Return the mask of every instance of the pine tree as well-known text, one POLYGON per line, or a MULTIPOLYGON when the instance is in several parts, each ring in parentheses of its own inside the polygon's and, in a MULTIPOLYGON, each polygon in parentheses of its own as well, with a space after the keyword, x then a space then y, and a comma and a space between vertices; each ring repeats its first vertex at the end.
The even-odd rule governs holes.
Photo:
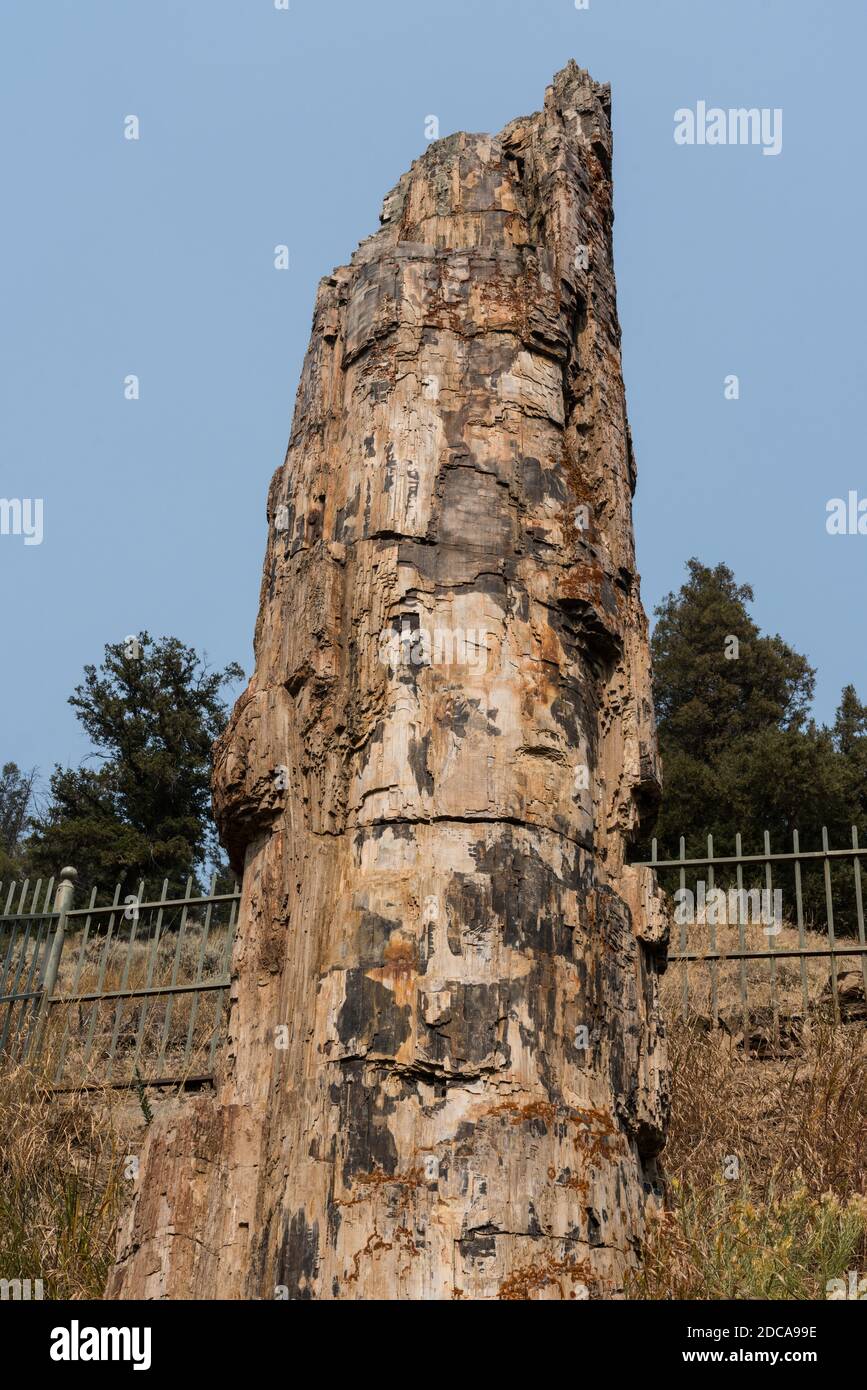
MULTIPOLYGON (((793 830, 798 830, 802 849, 819 849, 823 826, 836 848, 850 844, 851 825, 867 826, 867 708, 859 702, 853 686, 845 687, 833 729, 821 727, 808 717, 816 674, 806 659, 778 636, 763 635, 747 610, 754 593, 748 584, 739 585, 726 564, 710 568, 693 559, 688 562, 688 579, 677 594, 669 594, 656 610, 658 620, 652 638, 655 701, 663 766, 663 798, 656 829, 661 857, 677 855, 679 836, 685 836, 688 857, 704 855, 708 833, 713 835, 716 854, 733 854, 736 834, 741 833, 744 853, 760 853, 768 830, 772 850, 791 851, 793 830)), ((821 924, 825 918, 823 871, 808 866, 801 875, 806 916, 821 924)), ((842 863, 832 868, 835 904, 839 904, 841 926, 851 917, 852 868, 842 863)), ((786 892, 786 910, 792 910, 790 884, 786 892)))
POLYGON ((34 768, 25 773, 11 760, 3 766, 0 772, 0 883, 20 877, 22 844, 32 806, 37 774, 34 768))
POLYGON ((210 806, 211 745, 228 718, 220 693, 226 685, 244 676, 235 663, 213 672, 195 650, 174 638, 152 639, 144 632, 137 639, 106 646, 102 666, 89 665, 69 701, 92 742, 97 767, 56 767, 50 781, 50 802, 43 816, 34 819, 34 834, 28 846, 28 863, 33 872, 56 873, 61 864, 72 863, 79 869, 79 884, 109 887, 118 881, 128 891, 141 880, 160 881, 165 877, 176 888, 218 853, 210 806))

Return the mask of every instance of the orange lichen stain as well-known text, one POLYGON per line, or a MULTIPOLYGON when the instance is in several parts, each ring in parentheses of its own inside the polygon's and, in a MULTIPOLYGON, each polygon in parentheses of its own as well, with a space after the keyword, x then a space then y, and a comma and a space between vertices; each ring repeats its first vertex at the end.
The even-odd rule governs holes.
POLYGON ((383 953, 383 963, 394 973, 415 970, 417 964, 415 943, 395 932, 386 943, 383 953))
POLYGON ((394 1234, 402 1248, 406 1250, 413 1255, 417 1255, 421 1252, 415 1242, 411 1232, 405 1224, 397 1227, 394 1234))
POLYGON ((418 967, 416 943, 400 932, 396 932, 390 937, 383 950, 383 965, 366 973, 367 977, 380 983, 393 992, 396 1003, 402 1007, 413 1004, 415 998, 416 980, 418 967))
POLYGON ((601 566, 584 563, 575 563, 569 572, 563 574, 558 583, 557 595, 560 600, 578 600, 592 605, 599 621, 613 639, 622 636, 623 614, 626 604, 625 597, 601 566), (608 610, 606 600, 615 602, 618 612, 616 618, 608 610))
POLYGON ((572 1175, 558 1184, 567 1189, 580 1192, 586 1199, 589 1195, 589 1180, 580 1178, 576 1175, 572 1175))
POLYGON ((563 598, 579 599, 593 604, 598 611, 602 605, 602 586, 606 576, 601 566, 588 564, 583 562, 575 562, 568 573, 563 575, 558 586, 558 595, 563 598))
POLYGON ((497 1294, 499 1300, 523 1301, 530 1299, 544 1287, 556 1285, 560 1293, 560 1298, 565 1300, 561 1279, 585 1282, 589 1281, 591 1273, 588 1263, 584 1261, 574 1264, 556 1261, 550 1256, 543 1262, 530 1263, 515 1270, 501 1284, 497 1294))
POLYGON ((378 1186, 387 1185, 418 1186, 422 1179, 421 1168, 416 1168, 404 1173, 396 1173, 388 1176, 381 1168, 376 1168, 370 1172, 357 1174, 355 1179, 358 1183, 378 1186))
POLYGON ((390 1251, 393 1247, 392 1243, 384 1241, 375 1229, 369 1237, 364 1247, 353 1255, 353 1271, 346 1276, 346 1282, 357 1282, 359 1276, 361 1259, 365 1256, 371 1256, 380 1251, 390 1251))
POLYGON ((589 488, 585 472, 574 451, 564 440, 560 455, 560 471, 566 475, 572 486, 573 498, 569 501, 575 506, 584 505, 588 508, 587 527, 579 529, 569 522, 570 512, 568 508, 565 514, 567 533, 574 533, 576 539, 582 541, 595 540, 598 536, 595 518, 596 509, 593 491, 589 488))
MULTIPOLYGON (((406 1172, 387 1175, 380 1167, 371 1172, 356 1174, 354 1181, 362 1190, 359 1194, 347 1199, 334 1198, 334 1206, 349 1208, 377 1198, 384 1188, 395 1188, 396 1204, 392 1205, 391 1211, 397 1215, 404 1215, 409 1207, 413 1190, 426 1185, 422 1168, 415 1168, 406 1172)), ((398 1228, 397 1235, 405 1228, 398 1228)), ((413 1254, 417 1252, 413 1244, 413 1254)))
POLYGON ((550 1125, 556 1117, 556 1107, 549 1102, 538 1100, 519 1106, 515 1101, 506 1101, 486 1112, 487 1114, 508 1116, 511 1124, 516 1126, 534 1119, 541 1119, 546 1125, 550 1125))
POLYGON ((406 1225, 401 1225, 395 1228, 394 1235, 395 1239, 391 1241, 385 1241, 376 1229, 372 1232, 364 1246, 353 1255, 353 1271, 345 1277, 348 1282, 357 1282, 359 1277, 361 1260, 366 1256, 371 1257, 379 1252, 387 1252, 393 1250, 396 1241, 398 1246, 412 1255, 417 1255, 421 1253, 413 1238, 412 1233, 406 1225))
POLYGON ((621 1148, 621 1140, 617 1126, 613 1119, 606 1111, 590 1108, 577 1111, 569 1116, 570 1121, 577 1127, 576 1141, 583 1150, 587 1159, 609 1157, 621 1148))
MULTIPOLYGON (((537 1100, 520 1105, 513 1101, 506 1101, 483 1113, 492 1116, 502 1115, 514 1126, 540 1119, 548 1129, 559 1118, 575 1127, 577 1144, 585 1161, 598 1158, 609 1158, 621 1149, 621 1138, 616 1123, 607 1112, 590 1107, 575 1110, 565 1107, 558 1107, 547 1101, 537 1100)), ((583 1180, 570 1179, 565 1185, 582 1190, 583 1180)), ((549 1169, 548 1176, 553 1180, 555 1173, 553 1169, 549 1169)))

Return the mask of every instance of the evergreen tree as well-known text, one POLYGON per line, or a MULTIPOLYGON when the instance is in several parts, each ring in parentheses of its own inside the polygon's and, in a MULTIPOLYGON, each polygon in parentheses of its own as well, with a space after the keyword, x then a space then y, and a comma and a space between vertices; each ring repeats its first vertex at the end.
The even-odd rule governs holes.
POLYGON ((28 863, 33 872, 54 873, 67 862, 79 869, 79 883, 108 889, 117 881, 127 893, 142 879, 152 882, 168 878, 174 890, 219 854, 210 809, 211 746, 228 719, 221 695, 224 686, 244 676, 234 662, 221 671, 212 671, 194 649, 173 638, 154 640, 144 632, 136 640, 107 645, 102 666, 86 665, 83 680, 69 700, 93 744, 97 767, 55 768, 50 784, 50 802, 44 814, 33 821, 34 833, 28 845, 28 863))
POLYGON ((36 771, 24 772, 11 760, 3 766, 0 772, 0 882, 7 882, 21 877, 22 845, 32 805, 36 780, 36 771))
POLYGON ((655 700, 661 745, 704 762, 743 737, 772 728, 797 729, 804 724, 814 691, 815 673, 806 660, 777 636, 762 636, 745 606, 754 600, 750 585, 738 585, 731 570, 722 563, 711 569, 692 558, 688 563, 689 579, 677 595, 669 594, 656 610, 657 621, 652 638, 655 700))
POLYGON ((848 785, 847 792, 849 802, 853 809, 853 824, 867 817, 867 706, 859 701, 854 687, 850 684, 843 688, 840 704, 837 710, 833 732, 834 743, 844 763, 848 785))
MULTIPOLYGON (((761 853, 767 830, 772 851, 791 851, 793 830, 798 830, 802 850, 819 849, 824 826, 834 849, 849 846, 852 825, 867 829, 867 711, 851 685, 844 690, 833 729, 822 728, 807 717, 816 675, 806 659, 777 636, 763 636, 747 610, 754 597, 750 585, 738 585, 728 566, 707 567, 695 559, 688 561, 688 579, 677 594, 669 594, 656 610, 658 620, 652 639, 655 695, 663 769, 663 797, 656 829, 661 857, 677 857, 680 835, 685 837, 687 857, 703 857, 711 833, 716 855, 734 853, 736 834, 741 833, 744 854, 761 853)), ((819 861, 802 867, 802 896, 807 923, 826 921, 824 871, 819 861)), ((841 861, 830 869, 838 925, 852 927, 854 894, 852 865, 841 861)), ((784 889, 785 912, 793 916, 793 872, 776 866, 773 882, 784 889)), ((764 886, 764 866, 744 870, 746 886, 764 886)))
POLYGON ((863 740, 867 734, 867 707, 858 700, 855 687, 849 683, 842 691, 840 704, 836 713, 834 732, 837 747, 842 754, 847 755, 864 748, 863 740))

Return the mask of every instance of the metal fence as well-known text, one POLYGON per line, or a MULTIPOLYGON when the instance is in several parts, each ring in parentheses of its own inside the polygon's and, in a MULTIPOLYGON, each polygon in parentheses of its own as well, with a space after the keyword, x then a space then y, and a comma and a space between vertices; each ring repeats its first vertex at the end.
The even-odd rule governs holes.
POLYGON ((87 907, 73 907, 75 869, 63 869, 55 890, 55 880, 0 885, 0 1055, 43 1067, 56 1090, 109 1086, 200 1084, 210 1080, 225 1021, 230 962, 240 890, 216 895, 214 878, 207 895, 194 894, 190 878, 182 896, 169 896, 168 882, 149 900, 144 881, 121 901, 121 886, 117 885, 110 905, 97 906, 98 891, 93 889, 87 907))
POLYGON ((660 858, 656 839, 649 860, 640 861, 654 870, 674 899, 674 922, 669 951, 668 996, 683 1018, 697 1017, 742 1035, 745 1045, 758 1052, 798 1042, 804 1021, 823 1016, 836 1024, 867 1020, 867 951, 860 861, 867 849, 859 845, 857 827, 851 827, 851 846, 830 849, 827 829, 823 829, 821 849, 802 850, 797 830, 793 832, 791 851, 771 852, 769 834, 765 832, 762 853, 743 854, 741 835, 735 837, 735 854, 715 854, 712 835, 707 837, 707 855, 687 857, 685 837, 680 838, 678 859, 660 858), (811 874, 810 921, 805 910, 806 876, 811 874), (845 930, 842 935, 834 919, 845 920, 845 930))
MULTIPOLYGON (((150 900, 144 883, 122 900, 118 884, 110 904, 98 906, 95 888, 86 907, 73 907, 75 869, 64 869, 56 881, 0 885, 0 1055, 43 1066, 58 1090, 105 1086, 200 1084, 210 1080, 225 1023, 230 961, 240 892, 197 894, 190 878, 182 896, 169 896, 167 881, 150 900)), ((797 1041, 803 1023, 818 1014, 836 1023, 867 1020, 867 950, 860 861, 867 853, 853 827, 851 847, 832 849, 824 830, 821 849, 803 850, 794 831, 791 851, 772 852, 767 832, 762 853, 744 854, 738 834, 733 855, 718 854, 709 835, 706 855, 687 857, 684 836, 676 859, 660 858, 656 839, 647 864, 676 899, 666 990, 681 1015, 740 1032, 745 1046, 756 1053, 797 1041), (805 893, 805 875, 821 875, 819 892, 805 893)))

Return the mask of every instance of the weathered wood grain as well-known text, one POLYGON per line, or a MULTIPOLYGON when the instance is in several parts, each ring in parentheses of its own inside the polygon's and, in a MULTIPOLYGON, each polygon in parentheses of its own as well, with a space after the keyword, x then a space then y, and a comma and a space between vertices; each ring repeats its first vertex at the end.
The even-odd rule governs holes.
POLYGON ((616 1296, 637 1250, 665 1123, 667 1087, 656 991, 668 930, 650 875, 624 865, 625 847, 659 795, 646 622, 638 592, 631 512, 635 473, 623 390, 613 268, 609 92, 570 62, 546 92, 543 112, 513 121, 499 136, 457 134, 432 144, 385 199, 381 229, 320 285, 287 456, 269 489, 269 538, 256 633, 256 671, 216 751, 215 807, 225 842, 243 880, 228 1047, 215 1100, 202 1099, 152 1126, 110 1288, 112 1297, 356 1298, 559 1298, 616 1296))

